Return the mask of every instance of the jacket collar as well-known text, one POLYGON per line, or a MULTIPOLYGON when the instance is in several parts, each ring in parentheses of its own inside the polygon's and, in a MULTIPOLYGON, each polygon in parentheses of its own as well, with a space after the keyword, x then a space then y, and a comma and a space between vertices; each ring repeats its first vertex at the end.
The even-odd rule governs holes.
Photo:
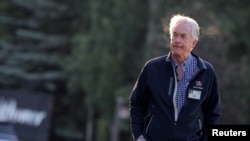
MULTIPOLYGON (((198 56, 192 52, 191 53, 197 60, 198 69, 201 70, 205 69, 206 71, 207 68, 205 64, 203 59, 202 59, 198 56)), ((169 52, 165 59, 165 61, 170 62, 170 63, 173 62, 171 55, 171 52, 169 52)))

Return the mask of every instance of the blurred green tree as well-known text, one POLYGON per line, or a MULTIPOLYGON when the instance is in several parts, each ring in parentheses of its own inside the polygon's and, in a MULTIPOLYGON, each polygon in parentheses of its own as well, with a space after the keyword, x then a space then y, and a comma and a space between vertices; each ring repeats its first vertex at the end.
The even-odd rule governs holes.
MULTIPOLYGON (((101 140, 110 140, 113 121, 115 101, 116 97, 120 96, 127 100, 139 72, 146 60, 159 55, 166 54, 169 40, 167 34, 162 32, 162 23, 168 23, 171 16, 177 13, 188 15, 197 19, 201 27, 201 37, 197 47, 194 51, 213 63, 218 73, 224 107, 222 123, 249 123, 249 107, 250 99, 249 95, 250 61, 250 54, 248 25, 250 21, 249 12, 249 2, 245 0, 238 1, 230 0, 205 1, 195 0, 186 1, 176 0, 141 0, 137 1, 133 0, 76 0, 72 1, 64 0, 2 0, 0 7, 0 86, 12 88, 21 88, 52 93, 55 98, 54 112, 51 133, 51 140, 84 140, 88 141, 101 140)), ((125 120, 121 125, 121 140, 130 140, 130 132, 129 121, 125 120)))
POLYGON ((142 48, 145 40, 144 37, 147 27, 147 3, 144 1, 138 1, 130 0, 126 1, 120 0, 110 0, 106 1, 96 0, 88 1, 88 20, 83 21, 83 25, 89 25, 88 29, 83 29, 75 39, 75 44, 76 48, 73 49, 73 53, 67 66, 69 73, 76 76, 72 77, 68 83, 69 89, 72 93, 78 89, 80 89, 86 93, 83 100, 85 104, 85 112, 82 113, 87 117, 86 122, 86 126, 85 131, 86 141, 97 140, 109 140, 110 138, 115 102, 116 96, 120 95, 127 99, 132 88, 131 83, 135 79, 134 70, 138 68, 138 64, 142 58, 142 48), (126 89, 128 93, 119 93, 121 89, 126 89), (78 73, 72 73, 77 71, 78 73))

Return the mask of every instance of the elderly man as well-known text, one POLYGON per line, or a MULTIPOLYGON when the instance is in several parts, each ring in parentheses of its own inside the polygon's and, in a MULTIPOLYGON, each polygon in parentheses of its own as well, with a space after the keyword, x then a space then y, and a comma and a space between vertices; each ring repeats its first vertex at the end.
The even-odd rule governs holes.
POLYGON ((130 111, 131 127, 134 139, 137 141, 203 141, 207 140, 207 129, 209 125, 213 125, 218 123, 221 116, 221 102, 217 79, 215 71, 212 65, 208 62, 195 55, 192 51, 196 45, 199 39, 199 24, 192 18, 180 14, 172 16, 169 26, 170 40, 170 51, 168 54, 154 58, 146 62, 146 63, 141 71, 130 96, 130 111))

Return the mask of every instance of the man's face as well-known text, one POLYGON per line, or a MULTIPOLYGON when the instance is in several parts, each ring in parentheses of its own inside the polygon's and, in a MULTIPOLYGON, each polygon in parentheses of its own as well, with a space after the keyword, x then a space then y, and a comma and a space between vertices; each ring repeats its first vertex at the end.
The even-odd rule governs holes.
POLYGON ((191 31, 191 27, 187 24, 178 23, 173 29, 172 32, 170 44, 170 49, 173 55, 177 57, 182 57, 187 58, 190 53, 195 46, 197 42, 196 40, 192 38, 191 31))

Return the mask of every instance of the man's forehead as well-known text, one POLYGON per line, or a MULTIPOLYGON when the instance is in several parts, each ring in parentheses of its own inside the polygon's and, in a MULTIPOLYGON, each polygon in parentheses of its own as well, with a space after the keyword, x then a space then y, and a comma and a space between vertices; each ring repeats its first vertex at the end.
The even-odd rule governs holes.
POLYGON ((191 28, 188 24, 182 23, 178 24, 173 28, 173 33, 176 33, 185 35, 189 35, 191 32, 191 28))

